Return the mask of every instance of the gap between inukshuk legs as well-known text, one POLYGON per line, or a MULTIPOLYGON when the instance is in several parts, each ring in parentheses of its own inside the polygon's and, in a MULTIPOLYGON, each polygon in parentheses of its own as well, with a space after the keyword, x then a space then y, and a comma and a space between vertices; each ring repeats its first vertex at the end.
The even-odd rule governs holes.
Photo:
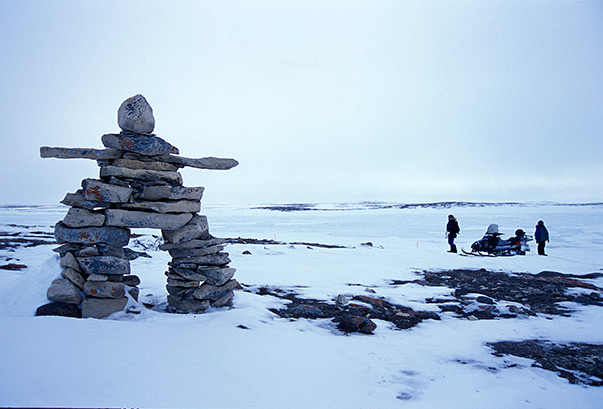
POLYGON ((169 252, 172 258, 166 273, 167 278, 168 304, 175 310, 198 313, 205 311, 210 306, 219 307, 231 304, 237 283, 233 278, 235 269, 228 266, 230 259, 224 249, 224 240, 210 236, 206 216, 198 215, 204 187, 184 187, 179 169, 185 166, 203 169, 226 170, 238 165, 237 160, 208 157, 197 159, 181 157, 177 148, 153 134, 155 122, 151 107, 142 95, 137 95, 123 102, 118 111, 118 124, 122 131, 118 134, 106 134, 102 136, 103 149, 42 147, 40 151, 43 158, 77 158, 96 159, 100 169, 100 179, 87 178, 82 181, 82 188, 73 193, 68 193, 61 203, 71 207, 64 219, 55 225, 55 238, 61 246, 54 250, 61 255, 62 277, 53 281, 47 292, 47 298, 53 303, 77 305, 81 307, 81 317, 103 318, 114 312, 123 310, 127 303, 126 291, 137 301, 140 278, 130 273, 127 245, 131 235, 130 228, 152 228, 161 229, 164 242, 159 248, 169 252))

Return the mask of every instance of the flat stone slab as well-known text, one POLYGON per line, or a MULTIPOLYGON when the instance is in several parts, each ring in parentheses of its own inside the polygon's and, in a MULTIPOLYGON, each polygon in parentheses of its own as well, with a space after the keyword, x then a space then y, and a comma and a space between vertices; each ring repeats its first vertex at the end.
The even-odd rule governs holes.
POLYGON ((189 158, 180 156, 164 155, 158 159, 165 162, 201 169, 216 170, 228 170, 237 166, 239 162, 231 158, 218 158, 214 157, 194 158, 189 158))
POLYGON ((221 286, 217 286, 209 284, 204 284, 193 292, 193 296, 198 299, 203 300, 217 300, 221 298, 236 288, 238 284, 236 280, 229 280, 226 284, 221 286))
POLYGON ((164 214, 148 212, 117 209, 107 209, 105 212, 106 219, 105 224, 109 226, 136 228, 151 228, 172 230, 181 228, 187 224, 193 217, 192 213, 169 214, 164 214))
POLYGON ((107 275, 125 275, 130 274, 130 265, 129 260, 110 256, 98 256, 94 257, 78 257, 77 259, 83 272, 90 275, 102 274, 107 275))
POLYGON ((208 240, 191 240, 186 242, 174 244, 172 243, 165 243, 159 246, 159 249, 164 251, 174 249, 183 249, 200 248, 204 248, 213 246, 217 245, 221 245, 227 242, 227 240, 220 238, 213 238, 208 240))
POLYGON ((89 297, 102 298, 121 298, 125 296, 125 288, 123 283, 107 281, 87 281, 84 285, 83 291, 85 295, 89 297))
POLYGON ((164 162, 152 161, 144 161, 132 159, 125 159, 116 159, 111 162, 111 165, 114 166, 123 167, 133 169, 141 169, 163 171, 176 171, 180 168, 177 165, 164 162))
POLYGON ((109 159, 116 159, 122 157, 122 152, 115 149, 105 149, 83 148, 75 148, 53 147, 44 146, 40 148, 40 156, 43 158, 77 159, 92 159, 96 160, 109 159))
POLYGON ((144 210, 148 210, 160 213, 196 213, 200 211, 201 205, 199 201, 183 200, 178 201, 166 202, 160 202, 142 201, 120 205, 121 209, 144 210))
POLYGON ((180 243, 200 238, 209 238, 209 229, 206 216, 202 215, 195 215, 187 224, 179 228, 167 229, 162 229, 163 236, 166 241, 173 244, 180 243))
POLYGON ((87 200, 92 200, 101 202, 118 203, 127 203, 131 195, 133 190, 128 187, 105 183, 99 180, 93 179, 84 179, 82 182, 84 197, 87 200))
POLYGON ((169 294, 167 298, 169 305, 179 311, 186 312, 201 313, 205 311, 209 308, 209 300, 185 299, 179 299, 169 294))
POLYGON ((228 253, 221 253, 219 254, 212 255, 193 257, 187 257, 183 258, 175 259, 168 263, 171 266, 176 266, 184 264, 208 265, 213 266, 220 266, 228 264, 231 261, 228 256, 228 253))
POLYGON ((82 318, 104 318, 113 313, 123 310, 127 303, 128 298, 124 297, 115 299, 111 298, 104 299, 100 298, 85 298, 82 303, 81 307, 82 311, 82 318))
POLYGON ((69 209, 67 214, 63 220, 63 223, 68 226, 73 228, 90 227, 101 227, 104 223, 105 217, 103 213, 92 212, 83 208, 79 208, 73 207, 69 209))
MULTIPOLYGON (((101 137, 102 142, 105 147, 115 149, 132 152, 147 156, 151 156, 162 155, 169 156, 169 154, 178 154, 179 150, 161 138, 153 135, 121 134, 106 134, 101 137)), ((163 159, 163 157, 159 159, 164 162, 175 163, 163 159)))
POLYGON ((74 193, 67 193, 64 199, 60 203, 70 206, 92 210, 98 208, 106 208, 112 205, 108 202, 101 202, 93 200, 86 200, 83 193, 83 190, 79 190, 74 193))
POLYGON ((217 286, 221 286, 225 284, 232 279, 236 270, 235 268, 222 268, 218 269, 210 269, 206 271, 201 271, 207 278, 206 280, 208 284, 217 286))
POLYGON ((180 249, 174 249, 168 250, 170 255, 175 259, 189 257, 194 257, 210 255, 216 254, 223 250, 224 250, 225 246, 218 245, 202 248, 180 249))
POLYGON ((75 228, 71 228, 60 222, 55 225, 54 235, 57 243, 95 244, 102 243, 110 244, 114 246, 119 246, 123 247, 127 245, 129 241, 130 235, 130 230, 117 227, 97 227, 75 228))
POLYGON ((166 186, 149 186, 144 188, 140 196, 141 199, 152 200, 187 200, 200 201, 204 191, 204 187, 187 187, 176 185, 170 185, 166 186))
POLYGON ((164 181, 171 184, 182 185, 183 180, 181 174, 177 172, 171 172, 141 169, 132 169, 114 166, 102 166, 100 172, 100 176, 103 178, 107 178, 114 177, 120 179, 130 179, 144 181, 164 181))

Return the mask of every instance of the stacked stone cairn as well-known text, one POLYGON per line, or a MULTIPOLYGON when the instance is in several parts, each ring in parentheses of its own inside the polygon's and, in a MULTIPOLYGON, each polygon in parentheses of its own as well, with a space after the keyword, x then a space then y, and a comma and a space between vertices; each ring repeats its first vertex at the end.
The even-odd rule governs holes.
POLYGON ((161 229, 163 241, 159 249, 168 251, 172 258, 168 265, 167 278, 168 304, 172 309, 184 312, 201 313, 211 306, 218 307, 230 305, 238 283, 233 279, 235 269, 229 267, 230 259, 224 249, 224 241, 210 235, 206 216, 198 214, 204 187, 185 187, 179 169, 185 166, 203 169, 226 170, 238 165, 237 160, 208 157, 197 159, 181 157, 177 148, 153 134, 155 123, 152 108, 141 94, 123 101, 118 111, 118 124, 122 131, 118 134, 104 134, 101 140, 106 149, 61 148, 45 147, 40 148, 42 158, 77 158, 96 159, 100 169, 100 177, 84 179, 76 193, 68 193, 61 203, 71 206, 64 219, 55 225, 55 237, 60 246, 54 250, 59 253, 63 276, 53 281, 47 292, 47 298, 54 303, 67 304, 81 308, 81 317, 102 318, 125 308, 128 299, 125 292, 138 300, 140 277, 131 274, 128 244, 132 228, 161 229))

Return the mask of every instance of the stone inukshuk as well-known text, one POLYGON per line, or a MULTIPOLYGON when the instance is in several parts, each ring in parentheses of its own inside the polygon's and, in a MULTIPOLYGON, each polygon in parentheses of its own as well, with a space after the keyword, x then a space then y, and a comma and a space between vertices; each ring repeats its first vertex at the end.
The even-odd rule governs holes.
POLYGON ((212 237, 209 232, 207 218, 199 213, 204 187, 185 187, 178 169, 186 166, 203 169, 226 170, 238 165, 237 160, 208 157, 197 159, 181 157, 177 148, 152 133, 155 123, 152 108, 141 94, 125 100, 118 110, 118 124, 122 131, 118 134, 106 134, 101 137, 105 149, 41 147, 40 151, 43 158, 78 158, 95 159, 100 167, 100 179, 88 178, 83 180, 80 189, 73 193, 68 193, 61 203, 71 206, 64 219, 55 225, 55 238, 61 246, 54 250, 61 255, 62 278, 53 281, 46 296, 52 302, 80 305, 82 317, 102 318, 124 309, 127 303, 126 291, 137 301, 140 279, 130 273, 130 265, 125 248, 130 240, 130 228, 152 228, 161 229, 164 242, 159 248, 169 252, 172 258, 166 273, 167 278, 168 304, 174 309, 185 312, 203 313, 209 306, 219 307, 231 304, 237 283, 233 278, 235 269, 229 267, 228 253, 224 252, 224 240, 212 237))

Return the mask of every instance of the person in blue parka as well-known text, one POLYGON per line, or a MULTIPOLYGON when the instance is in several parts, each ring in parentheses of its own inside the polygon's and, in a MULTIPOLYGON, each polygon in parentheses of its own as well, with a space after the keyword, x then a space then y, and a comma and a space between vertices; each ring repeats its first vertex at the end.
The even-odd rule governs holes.
POLYGON ((546 256, 545 251, 545 246, 549 239, 549 233, 542 220, 537 222, 534 238, 538 245, 538 255, 546 256))

